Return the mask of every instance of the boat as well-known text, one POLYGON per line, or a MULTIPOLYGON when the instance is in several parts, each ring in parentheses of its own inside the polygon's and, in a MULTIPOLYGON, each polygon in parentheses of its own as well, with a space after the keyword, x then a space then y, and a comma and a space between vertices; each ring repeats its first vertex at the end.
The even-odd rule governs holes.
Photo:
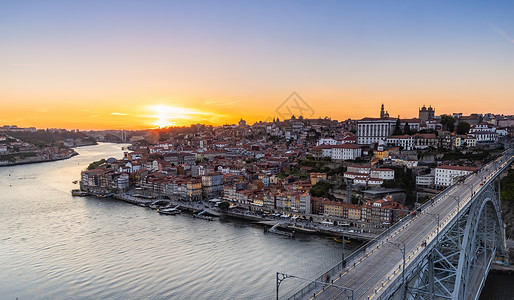
MULTIPOLYGON (((337 237, 328 237, 339 243, 342 243, 342 240, 337 237)), ((346 243, 351 243, 351 241, 346 239, 343 241, 346 243)))
POLYGON ((278 223, 268 229, 266 226, 264 229, 264 233, 274 233, 274 234, 286 236, 294 239, 295 237, 295 231, 289 232, 288 232, 278 229, 281 224, 282 223, 278 223))
POLYGON ((72 195, 75 196, 87 196, 90 194, 85 191, 83 191, 79 189, 73 189, 71 192, 72 195))
POLYGON ((158 208, 157 211, 162 214, 166 214, 171 215, 180 214, 181 212, 180 208, 179 210, 179 205, 175 206, 177 207, 169 208, 158 208))
POLYGON ((157 211, 161 214, 174 215, 179 214, 182 212, 177 208, 168 208, 164 209, 157 209, 157 211))
POLYGON ((105 198, 110 197, 114 195, 113 193, 108 193, 110 194, 97 194, 96 196, 101 198, 105 198))
POLYGON ((206 215, 207 211, 206 212, 205 210, 197 214, 193 214, 193 217, 202 219, 210 221, 213 221, 220 218, 216 217, 214 217, 206 215))

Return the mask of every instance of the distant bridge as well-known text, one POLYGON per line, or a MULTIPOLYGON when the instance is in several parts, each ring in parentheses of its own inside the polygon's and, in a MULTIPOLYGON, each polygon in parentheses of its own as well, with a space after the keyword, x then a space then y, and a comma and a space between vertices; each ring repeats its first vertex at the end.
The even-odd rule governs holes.
POLYGON ((457 182, 435 197, 433 201, 426 203, 416 215, 409 215, 363 246, 315 280, 308 280, 289 274, 277 273, 277 298, 292 299, 478 299, 493 260, 498 253, 505 255, 506 248, 503 223, 501 217, 500 202, 500 184, 499 175, 510 166, 514 158, 513 150, 508 150, 499 158, 489 163, 476 172, 457 182), (293 279, 299 281, 305 286, 292 295, 280 295, 279 287, 284 281, 293 279))

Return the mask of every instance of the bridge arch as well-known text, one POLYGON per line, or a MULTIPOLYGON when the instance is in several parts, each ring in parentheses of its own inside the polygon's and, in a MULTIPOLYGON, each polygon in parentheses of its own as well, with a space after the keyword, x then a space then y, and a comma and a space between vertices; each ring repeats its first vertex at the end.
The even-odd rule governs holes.
POLYGON ((462 217, 467 218, 460 254, 457 275, 452 299, 475 299, 479 297, 479 292, 482 288, 489 270, 489 266, 493 260, 498 250, 505 252, 504 241, 503 224, 501 220, 501 212, 497 195, 492 184, 488 184, 479 194, 475 195, 476 199, 471 206, 467 215, 462 217))
MULTIPOLYGON (((492 183, 483 187, 481 191, 473 196, 468 205, 461 209, 453 224, 441 233, 441 237, 428 247, 424 255, 414 264, 409 269, 406 299, 477 299, 485 281, 490 265, 498 251, 505 252, 504 230, 498 196, 492 183)), ((387 299, 401 299, 399 291, 387 299)))

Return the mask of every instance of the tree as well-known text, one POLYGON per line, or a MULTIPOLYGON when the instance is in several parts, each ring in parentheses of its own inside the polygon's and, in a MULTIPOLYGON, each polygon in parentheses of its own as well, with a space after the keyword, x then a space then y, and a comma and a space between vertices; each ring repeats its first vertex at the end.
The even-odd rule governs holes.
POLYGON ((310 192, 313 197, 323 197, 328 198, 330 194, 329 193, 330 190, 333 186, 334 185, 326 181, 321 181, 316 184, 311 188, 310 192))
POLYGON ((470 128, 470 124, 464 121, 459 121, 456 128, 456 133, 460 135, 463 135, 468 133, 470 128))
POLYGON ((92 170, 96 168, 97 168, 107 162, 106 161, 105 159, 101 159, 101 160, 93 162, 88 166, 87 170, 92 170))
POLYGON ((411 133, 411 132, 408 122, 405 122, 404 129, 404 134, 410 135, 411 133))
POLYGON ((443 125, 443 129, 453 132, 455 127, 455 119, 451 116, 447 115, 443 115, 442 114, 440 123, 443 125))
POLYGON ((395 128, 393 134, 394 135, 401 135, 402 131, 401 133, 401 124, 400 119, 397 119, 396 121, 395 128))

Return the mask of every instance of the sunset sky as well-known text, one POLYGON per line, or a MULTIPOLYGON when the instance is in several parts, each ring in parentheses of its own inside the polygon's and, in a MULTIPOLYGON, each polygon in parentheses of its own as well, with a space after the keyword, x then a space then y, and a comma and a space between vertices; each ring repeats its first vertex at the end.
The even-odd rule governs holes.
POLYGON ((14 1, 2 1, 0 8, 0 124, 77 129, 139 129, 160 126, 202 123, 217 125, 236 122, 242 117, 250 123, 280 116, 276 110, 295 91, 311 108, 305 117, 330 117, 340 120, 370 116, 377 117, 382 102, 392 116, 415 117, 420 106, 432 104, 438 114, 457 112, 514 114, 514 1, 252 1, 14 1))

